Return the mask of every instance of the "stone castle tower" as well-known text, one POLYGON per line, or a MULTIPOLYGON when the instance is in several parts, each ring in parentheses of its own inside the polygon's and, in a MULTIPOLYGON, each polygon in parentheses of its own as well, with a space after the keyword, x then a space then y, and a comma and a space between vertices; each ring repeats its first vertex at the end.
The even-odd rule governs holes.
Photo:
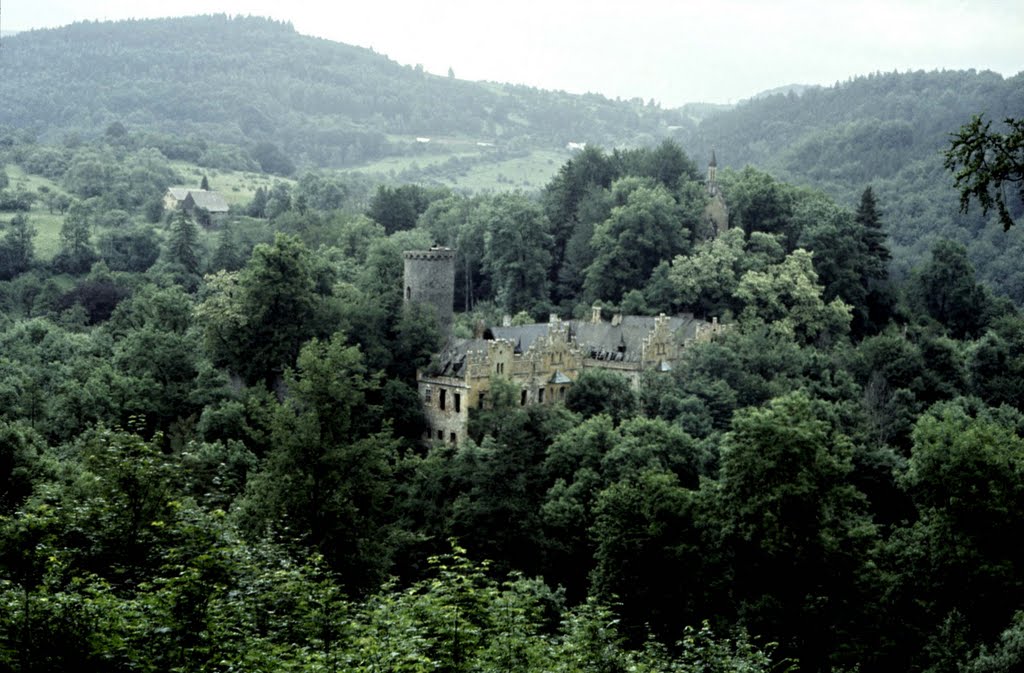
POLYGON ((404 252, 404 302, 432 306, 438 318, 438 326, 443 336, 449 334, 453 320, 455 264, 455 250, 443 247, 434 247, 429 250, 404 252))

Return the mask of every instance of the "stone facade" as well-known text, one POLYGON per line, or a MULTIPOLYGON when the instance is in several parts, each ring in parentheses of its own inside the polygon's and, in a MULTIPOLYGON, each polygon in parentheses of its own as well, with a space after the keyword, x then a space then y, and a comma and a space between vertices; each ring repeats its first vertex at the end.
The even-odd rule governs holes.
POLYGON ((486 332, 486 338, 449 339, 434 366, 417 374, 418 387, 428 424, 423 440, 457 443, 465 439, 470 409, 487 407, 493 377, 503 378, 516 387, 520 406, 560 403, 582 371, 588 368, 605 369, 623 375, 638 391, 644 371, 671 372, 688 344, 709 339, 722 328, 716 321, 695 320, 692 316, 616 316, 609 322, 601 320, 598 309, 590 321, 563 321, 552 315, 548 323, 492 328, 486 332))
POLYGON ((428 250, 404 252, 404 302, 430 306, 436 312, 439 328, 445 336, 450 330, 453 319, 455 250, 442 247, 435 247, 428 250))

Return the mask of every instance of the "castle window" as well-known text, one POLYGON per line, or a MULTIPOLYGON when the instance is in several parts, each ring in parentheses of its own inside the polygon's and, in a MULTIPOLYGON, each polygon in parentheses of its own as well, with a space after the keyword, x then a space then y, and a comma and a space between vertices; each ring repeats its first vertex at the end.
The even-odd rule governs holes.
POLYGON ((439 392, 439 409, 445 410, 446 406, 446 390, 442 389, 439 392))
POLYGON ((451 432, 450 435, 450 442, 453 444, 457 443, 457 436, 455 432, 451 432))
POLYGON ((496 363, 496 373, 501 374, 503 373, 504 369, 504 363, 496 363))
POLYGON ((562 401, 563 400, 565 399, 566 391, 566 389, 563 385, 559 390, 559 397, 562 401))
POLYGON ((522 406, 526 405, 527 401, 527 389, 526 391, 525 389, 521 391, 521 398, 520 402, 521 406, 522 406))
POLYGON ((406 300, 411 300, 411 287, 406 286, 406 300))
POLYGON ((485 405, 486 392, 481 392, 478 397, 478 407, 479 409, 483 409, 485 405))
POLYGON ((443 441, 444 437, 444 435, 443 430, 439 429, 438 431, 437 429, 436 435, 438 440, 443 441))
POLYGON ((458 393, 454 393, 454 409, 457 414, 461 411, 461 395, 458 393))
POLYGON ((544 388, 539 388, 538 391, 538 403, 543 405, 544 401, 544 388))

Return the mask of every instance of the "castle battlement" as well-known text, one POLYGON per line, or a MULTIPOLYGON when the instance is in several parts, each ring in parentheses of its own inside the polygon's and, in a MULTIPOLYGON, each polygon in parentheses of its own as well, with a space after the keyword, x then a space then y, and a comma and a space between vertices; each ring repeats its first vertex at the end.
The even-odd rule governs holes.
POLYGON ((423 260, 427 261, 448 260, 454 260, 456 252, 453 248, 439 247, 428 250, 416 251, 403 251, 403 258, 407 260, 423 260))

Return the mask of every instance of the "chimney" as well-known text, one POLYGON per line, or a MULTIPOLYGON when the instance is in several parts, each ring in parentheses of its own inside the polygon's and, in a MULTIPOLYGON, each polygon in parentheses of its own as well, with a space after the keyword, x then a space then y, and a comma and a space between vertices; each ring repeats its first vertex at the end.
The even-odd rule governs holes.
POLYGON ((510 314, 504 314, 502 320, 502 327, 510 327, 512 323, 512 319, 510 314))
POLYGON ((591 324, 599 324, 601 321, 601 307, 599 304, 593 304, 592 309, 591 324))

